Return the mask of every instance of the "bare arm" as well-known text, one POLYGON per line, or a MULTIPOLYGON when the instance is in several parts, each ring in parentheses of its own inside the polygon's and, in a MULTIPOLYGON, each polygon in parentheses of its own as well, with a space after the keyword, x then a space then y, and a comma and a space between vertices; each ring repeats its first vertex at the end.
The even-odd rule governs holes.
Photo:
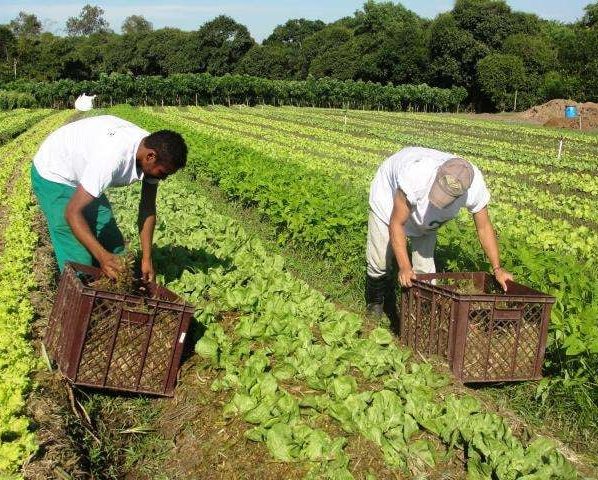
POLYGON ((513 277, 510 273, 502 268, 500 264, 500 259, 498 243, 494 230, 489 217, 487 208, 486 207, 473 215, 474 220, 479 240, 482 247, 490 263, 496 279, 505 291, 507 291, 507 287, 506 280, 512 281, 513 277))
POLYGON ((91 195, 82 187, 78 186, 74 194, 68 203, 65 212, 65 217, 75 236, 90 253, 93 257, 97 259, 103 272, 111 278, 115 278, 118 272, 122 268, 116 256, 106 250, 97 239, 91 230, 82 212, 95 198, 91 195))
POLYGON ((142 251, 142 257, 141 268, 143 279, 147 281, 153 281, 155 278, 155 272, 153 267, 152 252, 153 237, 156 221, 156 201, 158 184, 151 184, 146 182, 142 182, 142 186, 138 217, 138 226, 142 251))
POLYGON ((415 279, 416 277, 409 259, 407 248, 407 239, 404 227, 411 213, 411 209, 403 192, 398 190, 394 198, 393 210, 391 216, 389 226, 389 235, 392 248, 399 267, 399 282, 402 287, 412 287, 411 280, 415 279))

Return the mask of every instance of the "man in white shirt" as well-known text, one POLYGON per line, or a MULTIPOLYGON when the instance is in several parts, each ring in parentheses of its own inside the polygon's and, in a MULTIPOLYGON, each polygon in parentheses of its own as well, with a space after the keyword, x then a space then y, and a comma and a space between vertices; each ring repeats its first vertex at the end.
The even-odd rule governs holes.
POLYGON ((495 277, 503 289, 507 290, 506 280, 513 280, 512 275, 501 267, 498 246, 494 230, 489 218, 487 207, 490 197, 481 172, 469 162, 452 154, 422 147, 406 147, 385 160, 379 168, 371 184, 369 200, 370 210, 368 222, 366 296, 368 312, 377 315, 382 314, 385 294, 389 291, 389 271, 395 258, 399 269, 398 277, 401 287, 411 287, 418 273, 435 273, 434 253, 436 242, 436 232, 439 227, 457 215, 459 210, 464 207, 472 214, 480 243, 490 262, 495 277), (407 237, 411 243, 412 257, 410 262, 407 249, 407 237))
POLYGON ((45 139, 34 158, 31 172, 33 189, 48 223, 50 236, 61 272, 67 260, 89 265, 95 261, 105 274, 114 279, 122 267, 117 255, 124 250, 124 240, 115 222, 110 204, 104 193, 107 188, 125 186, 142 180, 138 220, 142 252, 141 270, 144 279, 152 281, 155 277, 152 259, 153 234, 156 221, 156 199, 158 182, 186 165, 187 147, 180 134, 166 129, 152 134, 129 122, 113 116, 104 115, 84 119, 62 126, 45 139))

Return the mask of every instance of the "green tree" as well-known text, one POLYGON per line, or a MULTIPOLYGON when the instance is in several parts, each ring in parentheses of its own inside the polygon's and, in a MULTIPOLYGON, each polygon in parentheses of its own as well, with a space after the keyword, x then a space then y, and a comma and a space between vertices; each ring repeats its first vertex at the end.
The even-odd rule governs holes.
POLYGON ((158 73, 150 70, 150 59, 147 51, 143 49, 148 47, 151 42, 146 41, 155 33, 151 32, 145 33, 133 33, 121 35, 115 35, 110 37, 104 51, 103 70, 108 73, 116 72, 121 73, 129 73, 133 75, 149 75, 158 73))
POLYGON ((596 28, 598 25, 598 1, 593 3, 589 4, 584 8, 585 13, 581 20, 581 24, 586 27, 591 28, 596 28))
POLYGON ((368 80, 381 82, 406 83, 417 83, 422 80, 427 58, 427 54, 423 24, 420 18, 414 13, 400 5, 396 5, 391 2, 377 3, 370 0, 364 4, 363 11, 356 14, 358 24, 354 31, 355 43, 360 58, 356 74, 356 79, 368 80))
POLYGON ((598 97, 598 82, 597 78, 598 68, 597 62, 598 54, 598 28, 590 28, 580 23, 576 25, 566 25, 556 22, 546 22, 543 29, 543 34, 549 36, 558 51, 558 63, 557 68, 567 80, 566 84, 571 86, 572 91, 570 96, 580 101, 596 101, 598 97))
POLYGON ((3 61, 8 63, 14 54, 16 47, 16 38, 14 34, 10 28, 6 25, 0 25, 0 57, 3 61))
POLYGON ((320 20, 309 20, 302 18, 288 20, 285 24, 277 26, 272 33, 263 43, 264 45, 273 44, 278 44, 300 48, 305 40, 307 38, 325 27, 325 23, 320 20))
POLYGON ((577 47, 578 62, 577 67, 578 75, 581 81, 581 88, 580 95, 581 99, 587 101, 598 102, 598 28, 584 28, 577 31, 577 38, 578 42, 577 47))
MULTIPOLYGON (((558 68, 558 52, 549 37, 542 35, 515 34, 508 37, 504 42, 502 50, 503 53, 516 56, 522 59, 526 72, 526 84, 524 90, 524 96, 520 98, 525 102, 525 95, 538 97, 539 101, 553 98, 557 89, 554 75, 550 76, 546 76, 547 72, 554 71, 558 68)), ((563 82, 561 90, 566 90, 563 82)))
POLYGON ((502 49, 503 53, 519 56, 523 61, 527 71, 539 74, 543 74, 552 69, 556 66, 558 53, 555 47, 548 38, 538 35, 516 34, 508 37, 505 41, 502 49))
POLYGON ((39 80, 48 81, 56 80, 70 76, 73 72, 69 69, 75 47, 72 39, 56 36, 50 33, 43 33, 38 44, 35 60, 35 70, 30 76, 39 80))
POLYGON ((6 25, 0 25, 0 81, 8 81, 12 75, 14 79, 14 67, 13 58, 15 58, 17 41, 11 29, 6 25))
POLYGON ((42 24, 36 15, 21 11, 18 16, 10 22, 9 26, 14 35, 18 37, 28 36, 29 37, 40 35, 42 28, 42 24))
POLYGON ((103 66, 105 53, 115 35, 104 32, 99 32, 81 37, 70 37, 74 48, 68 59, 72 69, 72 74, 77 76, 73 77, 78 80, 88 80, 98 78, 100 74, 104 72, 103 66))
POLYGON ((504 0, 456 0, 452 13, 459 27, 471 32, 475 39, 494 49, 500 49, 504 40, 509 36, 518 33, 534 33, 539 27, 539 21, 537 16, 518 12, 514 13, 504 0))
POLYGON ((544 75, 538 89, 539 97, 544 100, 548 100, 560 98, 571 98, 576 96, 576 93, 579 89, 575 78, 568 76, 556 71, 550 71, 544 75))
POLYGON ((176 73, 191 73, 201 71, 201 58, 198 46, 199 42, 197 32, 186 32, 172 28, 163 28, 139 37, 137 44, 137 50, 131 58, 131 64, 135 66, 132 71, 140 67, 145 70, 145 74, 156 75, 168 75, 176 73))
MULTIPOLYGON (((325 23, 319 20, 308 20, 302 18, 288 20, 285 24, 277 26, 269 37, 263 43, 263 48, 258 49, 254 47, 250 51, 251 57, 258 62, 268 78, 304 78, 302 54, 301 50, 305 40, 325 28, 325 23), (271 61, 266 60, 267 55, 272 55, 271 61)), ((261 71, 258 69, 250 66, 247 61, 242 60, 243 66, 239 71, 261 71)))
MULTIPOLYGON (((334 57, 335 53, 339 50, 352 39, 353 33, 350 28, 337 22, 337 23, 328 26, 308 37, 303 42, 300 54, 301 56, 301 65, 299 75, 302 78, 306 78, 310 69, 310 64, 323 55, 331 58, 317 61, 321 66, 312 70, 312 75, 321 76, 320 74, 316 75, 316 71, 320 73, 328 68, 322 68, 322 62, 327 63, 334 57)), ((354 66, 351 68, 352 72, 349 78, 353 78, 354 66)))
POLYGON ((547 38, 550 43, 554 46, 557 53, 556 68, 576 74, 577 63, 583 61, 583 56, 579 49, 579 28, 573 28, 573 26, 564 24, 556 21, 547 21, 542 24, 540 32, 541 35, 547 38))
POLYGON ((197 44, 199 52, 200 70, 216 75, 221 75, 232 72, 240 60, 255 43, 247 28, 230 17, 221 15, 204 24, 197 32, 197 44))
POLYGON ((21 11, 18 16, 10 22, 9 27, 16 39, 14 54, 12 58, 12 69, 14 77, 23 76, 30 78, 36 78, 36 60, 37 48, 39 44, 39 37, 41 33, 42 27, 41 23, 35 15, 21 11))
POLYGON ((494 106, 500 110, 503 111, 514 107, 514 96, 525 86, 526 80, 526 74, 523 60, 519 57, 512 55, 496 53, 489 55, 480 61, 477 66, 477 74, 478 82, 482 91, 488 96, 494 106))
POLYGON ((446 13, 438 16, 431 24, 428 30, 428 49, 430 61, 427 74, 432 84, 443 87, 449 87, 455 85, 472 89, 476 78, 476 66, 480 60, 490 53, 489 48, 483 43, 475 39, 472 33, 459 27, 455 19, 451 13, 446 13))
POLYGON ((297 66, 299 62, 297 58, 298 54, 294 48, 285 46, 280 44, 268 44, 266 45, 255 45, 244 55, 237 65, 235 72, 237 73, 272 79, 284 79, 293 78, 298 72, 297 66))
POLYGON ((153 31, 153 26, 151 22, 146 19, 142 16, 138 15, 131 15, 125 19, 121 27, 121 30, 124 35, 129 35, 143 33, 147 33, 153 31))
POLYGON ((109 32, 109 23, 103 18, 104 10, 100 7, 87 4, 82 9, 78 17, 68 17, 66 24, 66 28, 68 35, 75 36, 85 36, 97 33, 105 33, 109 32))
POLYGON ((329 77, 341 80, 348 80, 353 79, 357 76, 357 71, 361 59, 358 51, 351 41, 336 48, 323 52, 310 63, 309 70, 309 74, 316 78, 329 77))

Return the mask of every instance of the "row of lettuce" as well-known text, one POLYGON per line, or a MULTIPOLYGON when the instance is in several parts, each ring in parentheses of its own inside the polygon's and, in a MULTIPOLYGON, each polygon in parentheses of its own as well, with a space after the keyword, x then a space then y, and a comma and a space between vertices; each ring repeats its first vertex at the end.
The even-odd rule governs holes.
MULTIPOLYGON (((318 175, 332 176, 366 191, 375 168, 390 150, 381 151, 371 146, 366 138, 362 137, 348 141, 334 132, 308 128, 303 124, 291 124, 281 126, 280 122, 272 121, 266 125, 254 120, 251 114, 242 113, 233 118, 229 118, 230 113, 194 110, 180 115, 174 108, 157 114, 175 123, 185 122, 213 136, 252 148, 275 158, 287 157, 318 175)), ((535 228, 540 234, 534 240, 537 247, 563 250, 589 258, 598 246, 598 238, 588 238, 588 227, 576 226, 572 223, 596 219, 591 200, 574 195, 566 196, 564 191, 550 196, 546 192, 527 183, 520 183, 516 195, 512 195, 512 183, 520 181, 520 177, 509 175, 514 171, 529 169, 524 165, 509 165, 504 161, 487 161, 476 157, 476 162, 485 172, 490 173, 488 180, 495 196, 501 199, 499 206, 493 205, 493 209, 498 208, 498 218, 507 218, 512 225, 529 228, 530 215, 534 220, 535 228), (510 213, 515 209, 527 214, 529 218, 518 218, 510 213), (567 231, 571 241, 564 244, 560 233, 567 231), (559 204, 553 197, 564 198, 568 201, 559 204), (544 200, 545 208, 540 209, 539 200, 544 200), (534 215, 532 208, 540 213, 534 215)), ((550 182, 550 177, 546 176, 543 182, 550 182)))
MULTIPOLYGON (((443 132, 445 139, 460 140, 461 143, 476 145, 475 139, 501 154, 505 152, 517 153, 515 160, 533 161, 536 155, 549 156, 551 161, 548 165, 557 165, 558 140, 563 139, 562 166, 567 165, 566 159, 574 160, 585 154, 590 154, 596 143, 596 135, 577 130, 558 128, 550 128, 523 122, 524 116, 519 123, 516 118, 509 122, 498 119, 482 119, 471 117, 453 115, 449 116, 405 112, 351 111, 347 113, 350 120, 349 126, 366 126, 370 133, 377 128, 380 133, 387 131, 397 132, 402 131, 425 135, 439 131, 443 132)), ((309 118, 309 113, 314 113, 319 120, 333 121, 345 116, 344 112, 332 109, 319 109, 315 111, 296 109, 290 113, 287 109, 277 113, 288 118, 289 114, 309 118)), ((268 113, 274 113, 271 108, 268 113)))
MULTIPOLYGON (((339 310, 321 294, 286 272, 283 258, 270 254, 258 238, 247 234, 239 223, 214 212, 213 207, 202 195, 202 186, 194 179, 205 160, 206 139, 197 136, 189 139, 191 155, 189 169, 161 186, 159 213, 167 228, 156 230, 156 264, 166 285, 195 304, 205 331, 194 349, 205 359, 197 368, 204 369, 208 364, 220 372, 211 389, 228 392, 222 413, 227 420, 240 415, 248 424, 245 435, 249 441, 263 442, 275 461, 299 463, 305 470, 307 478, 352 479, 359 464, 370 460, 348 454, 349 445, 358 437, 365 437, 377 451, 367 453, 382 458, 385 468, 367 471, 368 479, 387 478, 393 468, 413 477, 452 468, 466 471, 469 478, 577 478, 574 470, 547 439, 537 436, 527 443, 516 437, 502 418, 486 411, 476 398, 448 391, 449 378, 434 372, 430 365, 411 362, 409 352, 397 346, 390 331, 381 327, 366 331, 360 316, 339 310), (466 452, 463 465, 459 458, 462 451, 466 452), (323 425, 330 423, 337 427, 331 430, 323 425)), ((125 189, 113 192, 111 198, 126 237, 135 238, 135 208, 139 192, 125 189)), ((152 130, 164 125, 138 112, 128 112, 128 118, 152 130)))
POLYGON ((54 107, 63 107, 71 105, 75 98, 82 93, 95 94, 97 104, 128 103, 135 105, 193 105, 210 103, 233 104, 254 104, 265 103, 275 105, 287 104, 347 108, 382 108, 390 110, 407 110, 453 111, 459 109, 468 92, 462 87, 443 88, 431 87, 426 84, 414 85, 382 85, 378 83, 348 80, 344 81, 330 78, 309 79, 304 81, 286 80, 275 80, 245 75, 227 75, 219 77, 206 73, 196 74, 177 74, 166 77, 152 76, 136 76, 114 73, 95 80, 77 82, 67 79, 51 82, 17 81, 6 84, 0 87, 33 96, 39 106, 54 107))
MULTIPOLYGON (((353 163, 338 161, 338 170, 330 163, 319 164, 323 159, 308 150, 297 155, 297 144, 289 149, 282 149, 267 139, 262 142, 257 135, 243 137, 236 130, 219 136, 203 122, 187 118, 189 114, 172 110, 158 112, 147 109, 143 112, 120 106, 114 112, 155 127, 166 126, 180 131, 193 146, 202 162, 193 165, 195 175, 210 178, 229 196, 254 206, 268 217, 278 230, 281 243, 288 241, 314 249, 336 262, 338 274, 350 282, 360 284, 363 277, 363 248, 367 226, 367 183, 373 172, 373 164, 359 165, 359 157, 352 158, 353 163), (336 174, 344 165, 355 171, 355 176, 348 178, 336 174)), ((585 226, 573 227, 566 221, 558 218, 544 219, 539 215, 511 204, 492 205, 494 222, 499 232, 505 266, 525 283, 555 296, 557 300, 552 312, 545 370, 559 381, 566 378, 584 391, 588 409, 595 409, 595 390, 598 368, 598 330, 595 323, 598 313, 595 249, 586 246, 596 244, 596 232, 585 226)), ((465 214, 439 231, 439 254, 446 267, 455 270, 487 270, 488 266, 473 231, 470 221, 465 214)), ((510 194, 515 198, 521 189, 515 184, 510 194)), ((223 124, 222 118, 214 116, 212 123, 223 124)), ((313 150, 314 139, 309 137, 307 143, 313 150)))
MULTIPOLYGON (((405 135, 403 128, 389 127, 376 133, 376 127, 362 126, 358 132, 352 132, 353 125, 345 131, 334 131, 334 123, 328 122, 322 125, 317 113, 298 121, 294 118, 276 118, 282 113, 273 109, 267 113, 260 113, 260 109, 242 109, 238 111, 222 108, 209 111, 192 108, 182 114, 185 120, 192 120, 202 124, 203 128, 220 136, 230 136, 250 146, 258 143, 275 154, 282 150, 294 157, 302 153, 302 161, 309 168, 341 175, 353 184, 367 188, 372 172, 384 157, 396 151, 398 145, 426 144, 426 139, 436 147, 450 151, 449 146, 462 145, 451 135, 447 140, 445 131, 430 132, 420 128, 416 135, 405 135), (370 137, 377 134, 373 142, 370 137)), ((508 203, 527 211, 536 211, 550 219, 562 219, 568 221, 570 226, 587 225, 598 226, 598 217, 594 208, 594 198, 598 193, 598 178, 592 173, 558 171, 548 171, 545 165, 537 162, 549 163, 551 159, 538 153, 533 158, 535 164, 527 163, 515 153, 503 154, 479 141, 477 145, 472 145, 466 155, 488 175, 487 180, 496 198, 501 198, 501 205, 508 203), (518 185, 517 195, 512 194, 513 184, 518 185), (494 157, 487 155, 489 149, 494 157)), ((584 242, 587 235, 584 229, 583 242, 574 242, 575 247, 584 248, 589 252, 596 246, 584 242)), ((178 112, 173 108, 165 110, 175 119, 178 112)), ((595 160, 588 159, 588 163, 595 167, 595 160)), ((578 158, 575 165, 583 162, 578 158)), ((556 245, 564 243, 559 240, 556 245)))
POLYGON ((68 113, 59 113, 46 118, 18 138, 0 148, 0 206, 3 215, 1 240, 3 247, 0 253, 0 376, 3 380, 0 384, 0 473, 3 478, 18 478, 19 467, 38 447, 25 411, 26 396, 31 387, 30 373, 39 366, 39 361, 34 352, 29 337, 30 323, 35 315, 29 299, 30 292, 35 286, 31 271, 37 239, 33 224, 35 210, 32 202, 29 172, 29 162, 40 142, 46 135, 65 121, 68 113), (17 179, 9 190, 9 181, 16 173, 17 179))
MULTIPOLYGON (((478 125, 478 130, 467 135, 456 134, 453 130, 426 120, 434 116, 395 114, 394 123, 378 124, 376 119, 366 120, 356 118, 352 113, 345 125, 342 112, 337 111, 338 117, 330 118, 332 114, 323 110, 258 108, 229 109, 217 107, 209 110, 191 108, 180 114, 186 118, 200 120, 216 129, 236 129, 241 137, 249 133, 275 141, 291 144, 299 141, 297 146, 315 148, 321 154, 332 157, 342 164, 338 159, 345 159, 366 167, 375 167, 385 155, 392 153, 402 145, 426 145, 443 150, 452 151, 458 148, 460 153, 472 158, 480 167, 494 174, 527 180, 530 184, 543 185, 568 193, 580 192, 598 195, 598 184, 595 151, 598 146, 598 136, 589 136, 584 143, 569 139, 560 161, 557 157, 558 138, 550 137, 542 139, 532 135, 526 141, 520 136, 500 140, 479 138, 486 130, 486 124, 478 125)), ((174 109, 165 110, 176 113, 174 109)))
POLYGON ((4 112, 0 112, 0 146, 11 140, 27 130, 36 123, 51 113, 51 111, 46 109, 38 109, 34 110, 24 109, 17 109, 4 112))

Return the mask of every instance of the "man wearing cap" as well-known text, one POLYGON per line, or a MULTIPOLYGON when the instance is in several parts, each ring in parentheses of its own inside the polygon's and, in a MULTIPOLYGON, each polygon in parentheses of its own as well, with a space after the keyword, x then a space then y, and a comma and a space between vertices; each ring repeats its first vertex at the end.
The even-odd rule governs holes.
POLYGON ((393 282, 387 274, 395 258, 399 269, 398 277, 401 287, 410 287, 418 273, 432 273, 436 271, 434 257, 437 228, 456 216, 461 208, 465 207, 472 214, 481 245, 489 260, 496 279, 506 292, 507 288, 506 280, 513 280, 512 275, 501 267, 497 240, 487 210, 490 195, 480 171, 470 163, 449 153, 421 147, 406 147, 385 160, 379 168, 371 184, 369 200, 370 209, 368 225, 367 252, 366 300, 369 314, 382 315, 385 293, 393 282), (407 250, 407 237, 411 242, 412 257, 410 262, 407 250))

